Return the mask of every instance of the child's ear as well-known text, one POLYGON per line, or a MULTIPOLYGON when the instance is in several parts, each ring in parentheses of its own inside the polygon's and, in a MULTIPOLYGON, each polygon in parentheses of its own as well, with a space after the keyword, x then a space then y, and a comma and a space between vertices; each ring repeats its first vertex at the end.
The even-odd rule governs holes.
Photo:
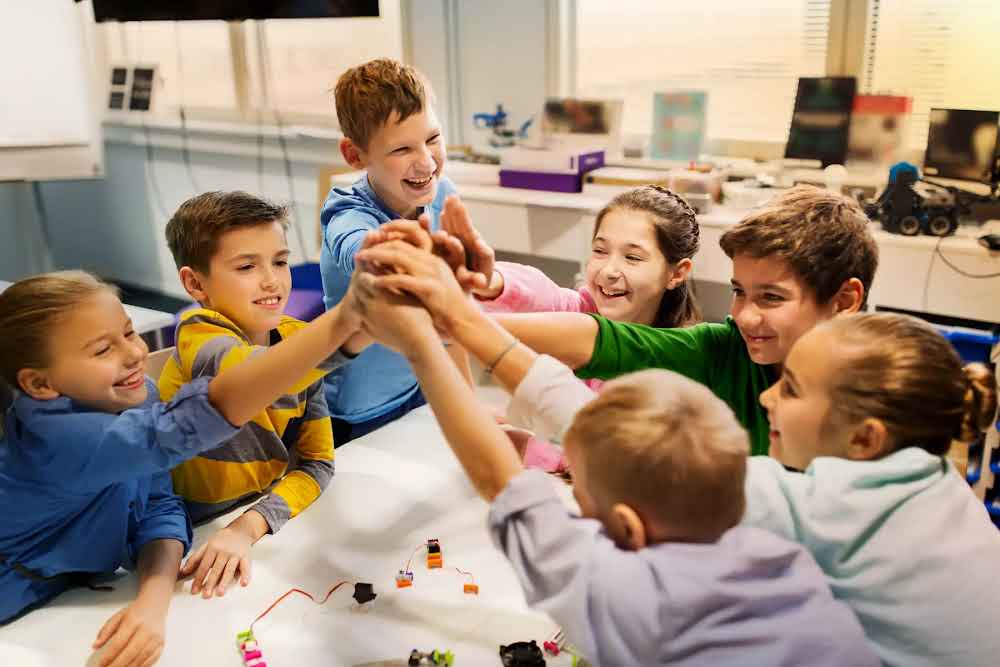
POLYGON ((847 449, 847 459, 867 461, 880 459, 892 452, 893 444, 884 422, 878 419, 870 417, 862 421, 852 432, 847 449))
POLYGON ((643 548, 647 545, 647 532, 644 524, 638 513, 629 505, 622 503, 617 503, 611 508, 610 519, 611 524, 610 529, 611 536, 619 547, 631 551, 636 551, 643 548))
POLYGON ((202 276, 196 271, 188 266, 184 266, 179 269, 178 275, 183 286, 190 296, 204 306, 208 300, 208 296, 204 289, 202 276))
POLYGON ((339 147, 342 155, 347 163, 353 168, 358 170, 365 169, 367 164, 363 151, 348 138, 345 137, 340 140, 339 147))
POLYGON ((863 283, 857 278, 850 278, 844 282, 837 293, 834 297, 834 315, 843 314, 852 314, 860 311, 864 302, 865 294, 865 289, 863 283))
POLYGON ((672 275, 667 284, 667 289, 670 290, 674 289, 685 282, 689 277, 693 267, 692 259, 685 258, 676 263, 672 275))
POLYGON ((59 397, 61 394, 52 387, 46 372, 42 369, 24 368, 18 371, 16 377, 19 387, 22 391, 35 400, 52 400, 59 397))

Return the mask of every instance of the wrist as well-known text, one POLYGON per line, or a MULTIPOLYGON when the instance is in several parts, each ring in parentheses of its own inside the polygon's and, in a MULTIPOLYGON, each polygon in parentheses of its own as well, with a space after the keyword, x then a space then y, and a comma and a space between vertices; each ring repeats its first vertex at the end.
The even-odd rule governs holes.
POLYGON ((232 522, 226 527, 246 536, 250 539, 251 544, 255 543, 270 531, 270 527, 266 520, 261 513, 253 509, 250 509, 232 522))

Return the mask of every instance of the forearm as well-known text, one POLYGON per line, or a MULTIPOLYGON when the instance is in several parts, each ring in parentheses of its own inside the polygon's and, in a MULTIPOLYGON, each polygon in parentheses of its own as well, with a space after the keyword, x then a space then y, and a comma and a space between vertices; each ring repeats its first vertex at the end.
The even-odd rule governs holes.
POLYGON ((177 580, 184 549, 182 543, 174 539, 157 539, 149 542, 140 550, 137 566, 139 585, 136 600, 153 606, 160 607, 165 614, 177 580))
POLYGON ((492 375, 508 392, 513 393, 527 374, 538 355, 526 346, 520 344, 510 347, 515 338, 492 319, 474 307, 469 307, 456 314, 449 322, 449 331, 455 341, 487 368, 493 366, 492 375))
POLYGON ((471 388, 464 380, 444 349, 435 341, 430 341, 413 354, 409 355, 410 362, 433 412, 456 456, 480 495, 491 501, 522 468, 518 455, 492 417, 476 398, 471 388))
POLYGON ((337 349, 356 332, 357 326, 350 322, 342 305, 338 304, 290 338, 279 343, 262 354, 253 355, 242 363, 227 369, 212 380, 208 389, 209 400, 230 423, 238 426, 246 423, 269 405, 301 377, 313 369, 337 349))
POLYGON ((460 374, 470 387, 475 387, 473 379, 467 351, 459 345, 452 344, 446 347, 447 352, 460 374))
POLYGON ((574 369, 579 368, 590 362, 598 333, 598 324, 591 316, 580 313, 528 313, 526 314, 498 314, 491 316, 498 324, 534 351, 552 356, 574 369))

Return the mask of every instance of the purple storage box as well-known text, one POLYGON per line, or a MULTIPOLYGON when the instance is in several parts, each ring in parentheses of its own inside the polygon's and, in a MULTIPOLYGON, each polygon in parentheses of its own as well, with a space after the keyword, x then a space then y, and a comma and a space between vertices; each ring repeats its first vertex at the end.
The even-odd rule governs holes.
POLYGON ((583 174, 604 166, 606 153, 602 150, 567 156, 566 169, 535 170, 531 169, 501 169, 499 173, 501 187, 507 187, 573 193, 577 193, 582 191, 583 174))

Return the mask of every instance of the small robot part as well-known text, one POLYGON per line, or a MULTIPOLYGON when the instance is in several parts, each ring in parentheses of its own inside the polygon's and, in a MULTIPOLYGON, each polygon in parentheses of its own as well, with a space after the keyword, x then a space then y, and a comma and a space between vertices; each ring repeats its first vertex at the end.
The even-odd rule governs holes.
POLYGON ((414 649, 411 652, 407 665, 410 667, 417 667, 430 665, 451 667, 454 663, 454 654, 450 651, 440 651, 436 649, 425 653, 414 649))
POLYGON ((560 654, 561 650, 559 646, 556 642, 550 640, 543 642, 543 648, 546 654, 549 654, 553 656, 557 656, 560 654))
POLYGON ((243 663, 246 667, 266 667, 267 663, 262 659, 262 653, 256 640, 252 632, 248 630, 237 634, 237 649, 241 655, 243 663))
POLYGON ((501 661, 504 667, 545 667, 546 663, 541 649, 534 640, 527 642, 518 642, 508 645, 501 645, 499 651, 501 661))
POLYGON ((473 583, 465 583, 463 589, 464 593, 469 594, 474 594, 478 595, 479 591, 478 585, 473 583))
POLYGON ((353 597, 359 605, 362 605, 373 600, 378 596, 374 592, 372 583, 362 583, 360 582, 355 584, 355 588, 353 597))
POLYGON ((396 576, 396 582, 397 588, 403 588, 412 586, 414 577, 413 572, 403 570, 399 570, 399 572, 396 576))
POLYGON ((427 544, 427 565, 428 569, 443 568, 443 557, 438 539, 428 539, 427 544))

